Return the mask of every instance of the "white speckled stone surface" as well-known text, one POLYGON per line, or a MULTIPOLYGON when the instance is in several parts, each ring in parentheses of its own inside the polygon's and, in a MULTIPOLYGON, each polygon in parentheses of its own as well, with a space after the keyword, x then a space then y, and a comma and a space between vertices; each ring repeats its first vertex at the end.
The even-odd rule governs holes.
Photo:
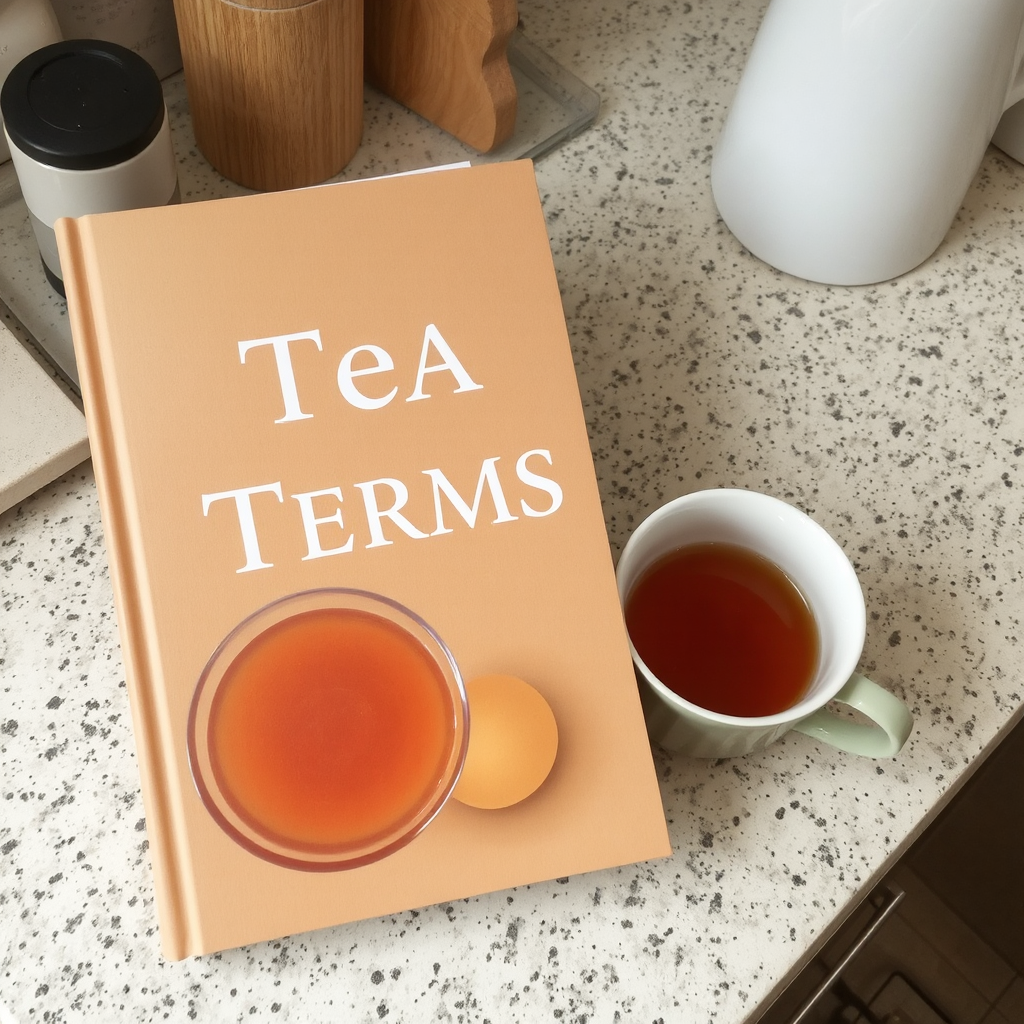
POLYGON ((805 508, 838 538, 861 573, 870 618, 862 669, 910 703, 918 725, 900 758, 879 763, 839 754, 797 735, 759 755, 720 763, 657 755, 675 855, 669 860, 555 881, 169 965, 158 958, 145 830, 95 490, 88 468, 77 470, 0 518, 0 993, 15 1021, 237 1021, 666 1022, 740 1024, 884 873, 1024 708, 1021 657, 1024 557, 1024 343, 1022 325, 1024 169, 991 149, 948 239, 928 263, 898 281, 860 289, 814 286, 775 272, 747 255, 718 220, 707 185, 711 150, 762 9, 754 0, 652 4, 520 0, 530 38, 600 91, 606 103, 596 126, 538 164, 538 170, 613 548, 617 551, 638 519, 667 498, 701 487, 738 486, 765 490, 805 508))

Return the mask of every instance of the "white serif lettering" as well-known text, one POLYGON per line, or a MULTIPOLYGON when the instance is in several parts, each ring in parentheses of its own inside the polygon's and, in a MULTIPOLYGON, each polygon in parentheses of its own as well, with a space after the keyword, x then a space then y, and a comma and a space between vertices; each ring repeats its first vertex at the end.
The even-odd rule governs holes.
POLYGON ((425 374, 447 370, 454 376, 458 386, 453 393, 483 389, 483 385, 474 382, 434 324, 428 324, 425 331, 414 392, 405 400, 410 402, 432 397, 423 390, 425 374), (442 363, 426 366, 431 346, 441 355, 442 363))
POLYGON ((274 563, 266 562, 262 559, 258 541, 251 500, 253 494, 268 492, 275 494, 279 502, 283 502, 282 491, 280 481, 272 484, 243 488, 202 495, 203 516, 206 517, 212 504, 223 499, 234 499, 246 561, 244 566, 235 572, 240 573, 271 567, 274 563))
POLYGON ((246 363, 246 354, 252 349, 270 345, 273 349, 278 376, 285 407, 285 415, 274 422, 281 423, 312 418, 312 414, 302 412, 299 401, 296 383, 289 345, 292 341, 305 340, 313 340, 318 350, 323 351, 319 330, 305 332, 238 342, 239 356, 242 364, 246 363))

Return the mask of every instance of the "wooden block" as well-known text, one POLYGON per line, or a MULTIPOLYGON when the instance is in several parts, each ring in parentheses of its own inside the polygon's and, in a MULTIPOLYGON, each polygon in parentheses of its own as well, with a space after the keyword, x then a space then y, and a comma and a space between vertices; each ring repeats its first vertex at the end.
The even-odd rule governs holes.
POLYGON ((486 153, 509 138, 515 128, 516 90, 507 58, 507 46, 518 20, 516 0, 367 0, 365 14, 365 74, 368 82, 475 149, 486 153))
POLYGON ((223 0, 174 0, 196 145, 223 176, 255 190, 277 190, 311 185, 336 175, 349 162, 361 139, 363 98, 362 35, 363 0, 261 0, 244 5, 223 0))

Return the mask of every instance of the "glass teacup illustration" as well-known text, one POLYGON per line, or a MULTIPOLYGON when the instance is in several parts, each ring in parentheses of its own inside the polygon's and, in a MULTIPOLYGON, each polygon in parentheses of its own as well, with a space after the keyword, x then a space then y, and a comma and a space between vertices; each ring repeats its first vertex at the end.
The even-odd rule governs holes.
POLYGON ((187 740, 192 776, 206 808, 227 834, 253 854, 280 865, 314 871, 348 869, 383 858, 411 841, 438 814, 458 780, 468 745, 468 714, 465 688, 455 660, 436 632, 414 612, 383 596, 350 589, 319 589, 294 594, 269 604, 240 623, 217 648, 199 679, 190 709, 187 740))

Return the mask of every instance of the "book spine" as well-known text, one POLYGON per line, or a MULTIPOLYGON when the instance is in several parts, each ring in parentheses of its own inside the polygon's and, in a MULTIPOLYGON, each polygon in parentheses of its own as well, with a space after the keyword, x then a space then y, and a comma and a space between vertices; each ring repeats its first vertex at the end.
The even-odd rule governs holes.
POLYGON ((59 221, 57 227, 68 309, 86 417, 112 584, 141 779, 150 855, 153 868, 162 949, 167 959, 178 960, 199 947, 199 922, 190 869, 191 861, 185 842, 184 817, 173 776, 174 764, 169 716, 161 696, 160 673, 134 492, 117 387, 110 361, 105 359, 106 320, 102 292, 103 286, 93 260, 89 218, 59 221))

